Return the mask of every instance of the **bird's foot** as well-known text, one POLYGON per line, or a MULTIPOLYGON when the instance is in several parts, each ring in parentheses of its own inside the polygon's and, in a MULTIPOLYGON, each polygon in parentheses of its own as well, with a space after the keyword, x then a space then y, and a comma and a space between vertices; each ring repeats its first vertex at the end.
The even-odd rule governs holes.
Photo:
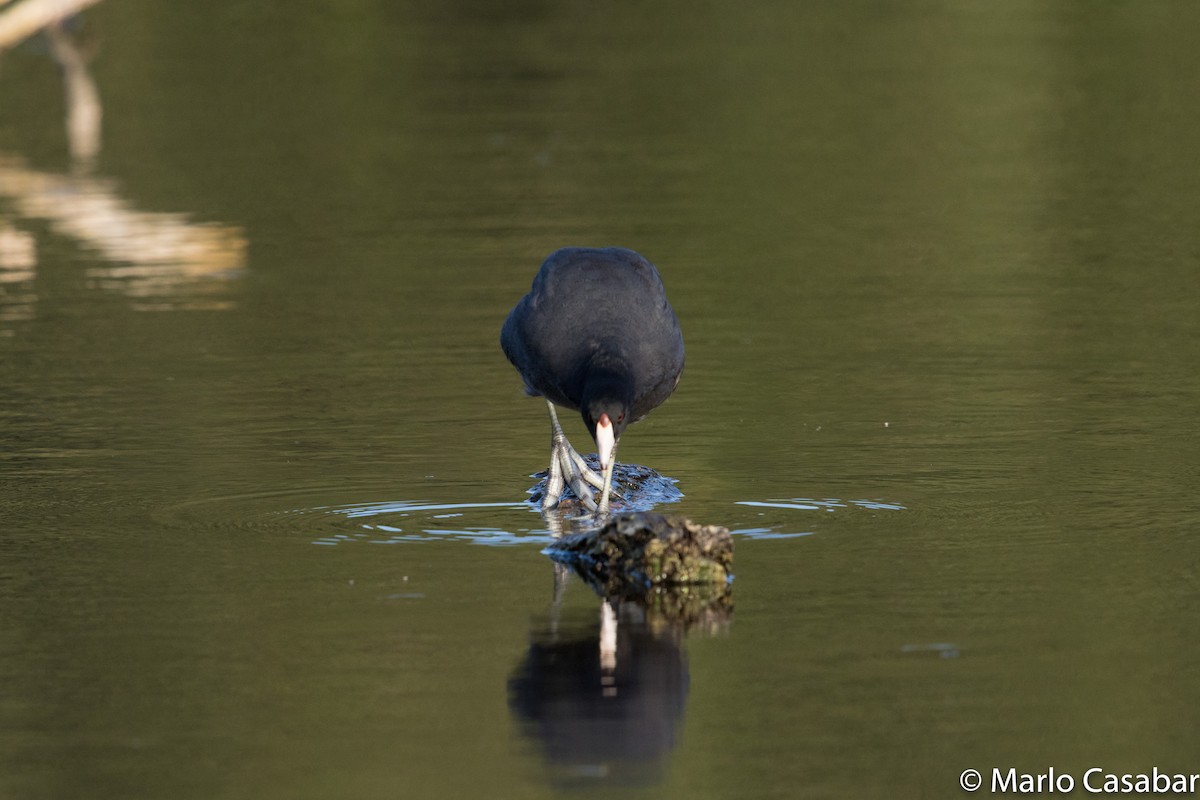
POLYGON ((591 470, 582 456, 575 451, 565 436, 555 437, 552 446, 551 460, 545 493, 542 503, 543 511, 557 506, 565 488, 569 486, 572 492, 589 511, 596 511, 597 505, 592 487, 599 489, 603 487, 603 480, 591 470))
POLYGON ((570 444, 562 430, 553 403, 547 400, 547 406, 551 424, 552 454, 542 505, 543 511, 557 507, 565 487, 569 487, 586 509, 601 516, 608 515, 611 495, 624 500, 612 487, 612 476, 615 465, 615 443, 608 455, 607 463, 601 463, 602 474, 597 475, 570 444), (596 501, 592 487, 601 490, 600 501, 596 501))

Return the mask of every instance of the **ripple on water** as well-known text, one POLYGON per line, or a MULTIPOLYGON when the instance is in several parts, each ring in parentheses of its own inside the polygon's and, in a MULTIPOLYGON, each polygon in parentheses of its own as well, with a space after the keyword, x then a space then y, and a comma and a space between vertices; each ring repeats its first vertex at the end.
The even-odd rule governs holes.
POLYGON ((737 501, 737 505, 802 510, 823 510, 831 513, 840 508, 861 508, 875 510, 904 510, 905 506, 895 503, 890 503, 879 500, 843 500, 828 498, 820 500, 807 498, 796 498, 792 499, 770 499, 763 501, 737 501))
POLYGON ((526 544, 548 544, 553 538, 551 531, 541 526, 509 525, 496 525, 498 512, 509 511, 518 512, 523 519, 528 519, 531 508, 529 502, 439 503, 400 500, 292 510, 292 514, 316 517, 342 530, 313 539, 313 545, 334 546, 361 543, 388 545, 454 539, 476 544, 503 546, 526 544))
MULTIPOLYGON (((523 501, 438 503, 403 500, 296 509, 292 513, 319 517, 341 529, 312 540, 318 546, 336 546, 356 543, 397 544, 444 540, 460 540, 475 544, 502 546, 530 544, 547 545, 558 535, 587 525, 591 520, 568 490, 559 509, 545 513, 540 513, 540 501, 546 485, 545 472, 531 476, 540 480, 529 490, 530 498, 523 501), (514 515, 496 524, 510 512, 514 515), (535 519, 539 524, 527 524, 535 519)), ((614 489, 620 494, 613 499, 613 511, 630 510, 644 511, 662 504, 675 502, 683 496, 672 480, 642 465, 618 464, 614 473, 614 489)), ((592 468, 599 468, 594 456, 587 456, 592 468)))
MULTIPOLYGON (((489 546, 535 545, 542 549, 562 533, 586 527, 593 520, 570 502, 551 512, 542 513, 535 499, 483 502, 442 502, 406 499, 328 504, 319 501, 333 493, 345 495, 346 487, 311 487, 274 493, 262 492, 198 499, 163 509, 156 516, 171 524, 241 531, 288 538, 299 537, 319 546, 419 544, 434 541, 454 541, 489 546)), ((737 501, 730 505, 747 510, 740 516, 706 505, 705 521, 727 525, 735 537, 751 540, 780 540, 806 537, 818 532, 811 527, 827 513, 890 512, 906 509, 899 503, 877 499, 844 500, 827 498, 777 498, 737 501)), ((673 480, 653 473, 650 480, 639 483, 640 491, 626 492, 626 503, 614 507, 671 512, 661 506, 682 497, 673 480)), ((364 495, 373 490, 362 486, 364 495)))
MULTIPOLYGON (((906 509, 903 505, 878 499, 864 499, 844 500, 836 498, 770 498, 763 500, 736 501, 735 505, 746 507, 788 511, 836 513, 840 510, 901 511, 906 509)), ((734 535, 761 540, 798 538, 813 535, 817 531, 807 530, 795 530, 796 523, 788 514, 786 518, 776 523, 762 526, 741 528, 731 531, 734 535)), ((759 516, 765 516, 767 512, 762 512, 759 516)), ((812 519, 807 516, 800 519, 812 519)))
POLYGON ((489 545, 546 544, 552 537, 546 525, 528 501, 488 502, 442 502, 419 500, 362 501, 330 504, 331 496, 377 495, 377 488, 356 489, 339 485, 271 492, 240 493, 192 499, 157 510, 154 516, 168 526, 252 534, 283 540, 305 539, 319 545, 370 543, 388 544, 454 539, 489 545))

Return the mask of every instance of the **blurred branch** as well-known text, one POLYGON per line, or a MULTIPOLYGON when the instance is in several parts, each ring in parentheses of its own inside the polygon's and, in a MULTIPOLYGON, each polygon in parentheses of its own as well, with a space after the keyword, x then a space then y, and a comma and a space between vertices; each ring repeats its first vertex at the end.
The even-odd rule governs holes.
POLYGON ((72 157, 77 167, 87 170, 93 166, 100 151, 102 106, 96 85, 87 68, 86 61, 73 39, 60 23, 54 23, 46 28, 53 55, 63 72, 67 105, 67 137, 72 157))
MULTIPOLYGON (((48 26, 58 22, 100 1, 98 0, 21 0, 0 14, 0 50, 4 50, 17 44, 48 26)), ((0 0, 0 6, 4 6, 7 0, 0 0)))
MULTIPOLYGON (((92 267, 88 274, 103 288, 112 288, 132 297, 154 301, 181 295, 192 300, 221 295, 227 282, 245 266, 247 243, 242 229, 232 226, 192 222, 186 215, 139 211, 123 199, 112 182, 86 175, 65 175, 41 171, 28 167, 18 158, 0 152, 0 198, 12 205, 19 219, 46 221, 58 234, 71 237, 112 265, 92 267)), ((24 264, 27 244, 8 236, 19 263, 24 264)))

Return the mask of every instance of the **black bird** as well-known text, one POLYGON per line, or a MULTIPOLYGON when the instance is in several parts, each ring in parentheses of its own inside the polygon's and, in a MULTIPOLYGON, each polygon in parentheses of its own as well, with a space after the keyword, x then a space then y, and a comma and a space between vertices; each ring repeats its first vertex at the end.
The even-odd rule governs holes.
POLYGON ((666 400, 677 386, 684 364, 684 347, 678 320, 667 299, 662 281, 654 265, 633 250, 614 247, 601 249, 572 247, 560 249, 549 255, 535 277, 531 289, 510 312, 501 331, 501 347, 524 380, 528 394, 546 398, 552 427, 552 454, 543 509, 557 505, 565 480, 586 506, 607 513, 617 446, 624 429, 666 400), (568 442, 557 419, 555 404, 579 412, 596 444, 603 473, 598 478, 568 442), (602 491, 597 505, 588 483, 602 491))

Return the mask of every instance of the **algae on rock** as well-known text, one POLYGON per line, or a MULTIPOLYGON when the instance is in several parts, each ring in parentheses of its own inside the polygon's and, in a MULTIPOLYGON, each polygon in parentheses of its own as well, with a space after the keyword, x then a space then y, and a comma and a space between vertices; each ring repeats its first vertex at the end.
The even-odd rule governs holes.
POLYGON ((615 515, 599 528, 563 536, 546 549, 550 557, 569 564, 607 595, 624 595, 631 588, 667 587, 726 584, 732 579, 733 543, 729 530, 719 526, 698 524, 684 517, 637 512, 615 515))

